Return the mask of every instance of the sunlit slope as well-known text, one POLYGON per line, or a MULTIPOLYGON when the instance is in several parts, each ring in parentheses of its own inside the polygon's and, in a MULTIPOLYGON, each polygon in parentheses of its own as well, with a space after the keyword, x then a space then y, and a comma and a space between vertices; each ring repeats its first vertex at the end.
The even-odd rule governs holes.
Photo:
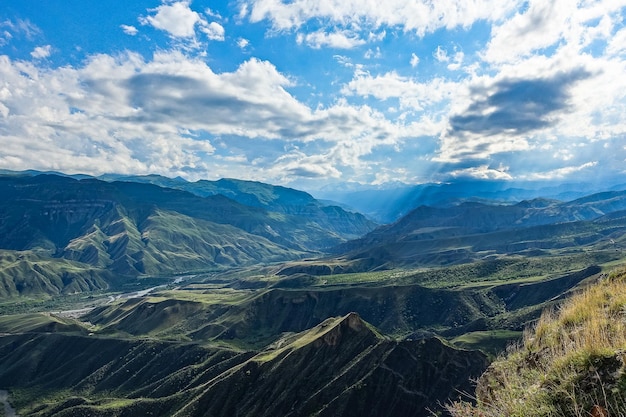
POLYGON ((458 403, 451 407, 454 416, 573 416, 617 416, 626 414, 626 366, 624 360, 624 351, 626 347, 626 323, 624 319, 624 309, 626 305, 626 273, 622 270, 613 273, 570 299, 558 311, 547 311, 526 335, 521 346, 493 364, 480 379, 476 391, 479 405, 473 406, 466 403, 458 403))

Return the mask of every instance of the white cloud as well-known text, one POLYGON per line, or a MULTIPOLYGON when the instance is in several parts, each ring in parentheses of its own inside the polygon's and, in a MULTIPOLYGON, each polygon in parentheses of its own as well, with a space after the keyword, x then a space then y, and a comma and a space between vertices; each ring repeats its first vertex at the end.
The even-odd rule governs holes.
POLYGON ((618 55, 626 53, 626 28, 623 28, 616 33, 610 40, 607 46, 606 50, 607 54, 612 55, 618 55))
POLYGON ((439 45, 433 54, 433 57, 439 62, 448 62, 450 59, 446 50, 440 46, 439 45))
POLYGON ((381 52, 380 47, 376 47, 376 49, 375 50, 369 49, 365 52, 364 57, 366 59, 378 59, 382 57, 382 53, 381 52))
POLYGON ((52 49, 51 45, 46 45, 44 46, 40 46, 35 48, 30 54, 34 59, 43 59, 47 58, 51 55, 51 51, 52 49))
POLYGON ((305 43, 309 46, 315 49, 319 49, 323 47, 327 47, 339 49, 351 49, 357 46, 365 44, 365 41, 352 32, 350 31, 337 31, 329 33, 322 30, 307 34, 298 34, 297 41, 299 43, 305 43))
POLYGON ((456 136, 445 133, 441 136, 439 150, 433 160, 438 162, 455 163, 459 163, 468 160, 474 160, 481 161, 488 160, 495 155, 507 153, 531 151, 532 147, 528 139, 523 136, 509 136, 505 134, 488 136, 484 135, 474 135, 456 136))
POLYGON ((416 68, 419 63, 420 60, 418 56, 414 53, 412 53, 410 63, 411 67, 416 68))
POLYGON ((487 165, 481 165, 479 166, 473 167, 457 170, 452 171, 450 174, 451 177, 470 178, 485 180, 510 180, 514 178, 508 173, 508 167, 491 168, 487 165))
POLYGON ((34 24, 30 20, 26 19, 18 19, 12 20, 8 19, 0 22, 0 29, 4 29, 3 32, 3 36, 6 41, 13 39, 15 37, 23 37, 29 40, 33 40, 34 39, 41 34, 41 30, 34 24))
POLYGON ((615 19, 621 20, 621 9, 626 6, 626 0, 602 0, 586 2, 578 2, 574 0, 557 0, 549 2, 538 0, 531 0, 527 9, 493 28, 491 39, 484 53, 484 59, 489 62, 496 63, 514 62, 520 59, 538 53, 543 53, 547 48, 562 47, 570 47, 578 53, 596 39, 610 40, 611 35, 611 15, 615 15, 615 19))
MULTIPOLYGON (((282 159, 280 166, 295 176, 340 175, 340 167, 349 167, 353 170, 366 165, 360 158, 382 144, 393 144, 411 128, 388 121, 381 114, 366 106, 355 107, 341 101, 327 108, 311 109, 297 100, 284 89, 293 83, 268 62, 250 58, 233 72, 215 73, 204 61, 190 58, 178 52, 160 52, 149 62, 132 52, 116 57, 101 55, 92 57, 85 66, 75 68, 41 69, 32 64, 11 61, 8 57, 0 57, 0 78, 8 82, 0 94, 4 108, 0 108, 0 128, 9 145, 0 149, 0 165, 6 168, 60 169, 65 171, 93 173, 112 172, 156 173, 188 176, 187 172, 215 172, 213 138, 237 137, 246 142, 247 153, 264 153, 266 140, 316 144, 297 157, 282 159)), ((255 165, 256 174, 277 175, 275 158, 255 165)), ((223 171, 223 175, 238 173, 223 171)))
POLYGON ((208 24, 201 26, 201 31, 207 35, 208 39, 212 40, 223 41, 225 38, 225 30, 223 26, 216 22, 212 22, 208 24))
POLYGON ((316 178, 341 178, 341 172, 335 167, 331 158, 327 155, 315 155, 311 156, 297 150, 279 157, 274 163, 272 170, 272 174, 283 182, 293 181, 293 177, 316 178))
MULTIPOLYGON (((454 97, 463 87, 459 83, 447 81, 442 78, 436 78, 426 82, 419 82, 413 79, 401 76, 394 71, 374 76, 364 71, 356 71, 352 80, 343 87, 342 93, 346 95, 357 95, 363 97, 372 96, 379 100, 398 99, 402 108, 412 108, 416 110, 423 110, 427 107, 439 104, 454 97)), ((433 108, 432 112, 439 112, 433 108)))
POLYGON ((372 32, 369 33, 368 37, 368 41, 373 42, 379 42, 385 39, 386 35, 386 31, 384 30, 378 33, 372 32))
POLYGON ((463 62, 464 57, 464 53, 461 51, 457 51, 459 52, 456 52, 450 64, 448 64, 447 68, 452 71, 456 71, 456 70, 460 69, 463 62))
POLYGON ((120 26, 124 32, 125 33, 128 35, 133 36, 137 35, 138 31, 139 30, 135 27, 130 25, 126 25, 122 24, 120 26))
POLYGON ((550 180, 563 179, 569 177, 573 174, 590 169, 598 165, 598 161, 591 161, 578 166, 570 166, 556 169, 544 172, 537 172, 529 174, 524 174, 520 176, 520 179, 529 180, 550 180))
POLYGON ((237 44, 240 49, 245 49, 249 46, 250 42, 250 41, 244 38, 240 38, 237 40, 237 44))
POLYGON ((516 14, 512 19, 506 21, 501 25, 493 28, 492 37, 485 54, 485 58, 492 62, 500 62, 509 60, 518 56, 525 56, 533 51, 551 46, 557 42, 562 35, 567 20, 572 14, 576 7, 576 3, 570 0, 558 0, 549 2, 533 0, 529 2, 529 6, 525 12, 516 14))
POLYGON ((205 14, 208 16, 210 16, 219 20, 223 20, 223 18, 219 13, 209 8, 206 8, 205 10, 205 14))
POLYGON ((176 37, 190 38, 195 36, 195 28, 197 24, 203 22, 203 18, 196 12, 190 9, 190 1, 182 1, 169 4, 163 4, 155 9, 149 10, 157 14, 140 18, 141 24, 148 24, 158 29, 168 32, 171 36, 176 37))
POLYGON ((440 28, 468 27, 478 20, 499 21, 515 9, 519 2, 515 0, 477 0, 472 2, 455 0, 441 0, 436 2, 425 0, 390 0, 383 2, 376 0, 328 0, 321 2, 317 0, 295 0, 286 2, 279 0, 256 0, 245 3, 242 9, 252 22, 268 19, 275 29, 282 30, 300 29, 309 20, 318 19, 330 22, 331 25, 354 26, 368 26, 374 28, 382 26, 399 27, 403 30, 414 32, 422 36, 427 33, 431 33, 440 28))

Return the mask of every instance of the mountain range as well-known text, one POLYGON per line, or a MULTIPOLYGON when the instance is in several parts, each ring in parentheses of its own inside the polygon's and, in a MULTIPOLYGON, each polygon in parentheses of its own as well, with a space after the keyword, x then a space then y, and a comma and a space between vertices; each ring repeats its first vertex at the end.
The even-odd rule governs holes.
MULTIPOLYGON (((103 288, 112 275, 133 277, 147 275, 177 274, 246 265, 270 263, 310 255, 373 229, 374 224, 360 214, 348 212, 338 207, 324 206, 305 193, 253 183, 264 204, 245 205, 218 193, 202 196, 186 191, 138 182, 107 182, 91 178, 79 179, 55 175, 0 175, 0 248, 3 252, 1 260, 5 265, 0 274, 4 281, 4 294, 13 295, 38 291, 42 288, 54 289, 53 293, 72 292, 81 287, 103 288), (15 282, 29 270, 35 279, 23 285, 15 282), (75 285, 77 279, 89 281, 85 284, 75 285), (14 275, 12 271, 20 270, 23 274, 14 275)), ((247 185, 241 182, 222 181, 235 187, 247 185)), ((246 199, 250 195, 240 191, 237 198, 246 199)))
POLYGON ((433 205, 406 205, 399 219, 379 226, 364 216, 301 191, 256 182, 231 179, 191 182, 157 176, 73 176, 32 171, 0 174, 0 352, 0 388, 7 388, 21 416, 55 417, 76 416, 116 417, 142 415, 171 416, 411 416, 446 415, 446 403, 473 389, 472 383, 510 342, 519 340, 525 327, 584 287, 606 279, 608 270, 626 259, 626 191, 613 190, 564 201, 543 197, 511 202, 510 189, 493 200, 468 196, 462 189, 443 195, 431 194, 433 205))
POLYGON ((626 190, 626 183, 601 184, 580 182, 570 183, 517 182, 489 180, 460 180, 449 183, 409 185, 399 184, 385 188, 371 188, 340 190, 321 190, 317 193, 322 198, 336 201, 362 213, 383 224, 392 223, 406 215, 412 210, 420 206, 441 207, 450 207, 466 202, 481 202, 491 204, 513 204, 526 200, 532 200, 537 198, 564 201, 570 201, 601 192, 626 190))

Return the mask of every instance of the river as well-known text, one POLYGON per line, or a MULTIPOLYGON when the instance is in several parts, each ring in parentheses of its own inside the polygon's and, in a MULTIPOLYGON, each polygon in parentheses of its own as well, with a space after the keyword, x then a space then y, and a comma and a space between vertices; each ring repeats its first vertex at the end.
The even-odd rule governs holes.
MULTIPOLYGON (((110 304, 118 300, 136 298, 144 297, 154 291, 166 288, 170 285, 175 284, 179 284, 186 280, 196 277, 198 275, 191 275, 179 276, 172 280, 169 284, 165 284, 153 287, 138 291, 115 295, 117 296, 108 296, 108 300, 107 304, 110 304)), ((49 313, 60 317, 78 319, 97 307, 87 307, 75 310, 53 311, 49 313)))
POLYGON ((8 391, 4 390, 0 390, 0 403, 4 403, 4 412, 6 417, 19 417, 14 408, 10 405, 9 400, 9 395, 8 391))

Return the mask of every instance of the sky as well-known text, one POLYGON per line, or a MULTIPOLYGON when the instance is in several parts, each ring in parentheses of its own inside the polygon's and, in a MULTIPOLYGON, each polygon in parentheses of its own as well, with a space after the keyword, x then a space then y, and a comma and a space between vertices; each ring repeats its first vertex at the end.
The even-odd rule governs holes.
POLYGON ((626 0, 244 0, 222 1, 2 0, 0 7, 0 169, 32 169, 91 174, 157 174, 191 180, 229 178, 256 180, 308 190, 365 186, 383 187, 471 179, 515 181, 626 181, 626 0))

